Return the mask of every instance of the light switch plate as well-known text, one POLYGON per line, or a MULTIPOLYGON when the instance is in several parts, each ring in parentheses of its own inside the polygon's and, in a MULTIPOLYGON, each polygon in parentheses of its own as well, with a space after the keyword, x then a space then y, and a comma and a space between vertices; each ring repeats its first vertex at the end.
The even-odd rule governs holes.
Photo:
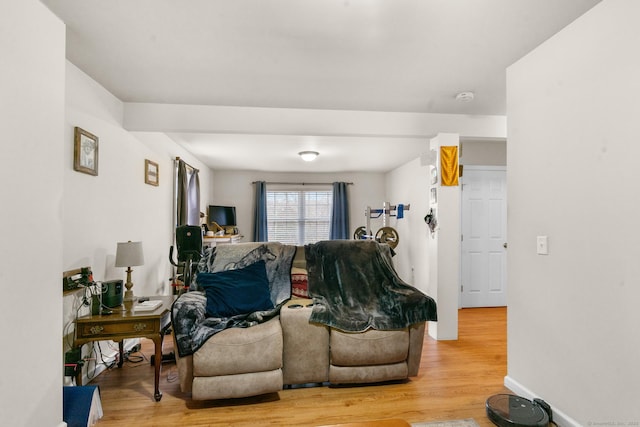
POLYGON ((536 244, 537 250, 537 254, 542 255, 548 255, 548 240, 547 236, 537 236, 537 246, 536 244))

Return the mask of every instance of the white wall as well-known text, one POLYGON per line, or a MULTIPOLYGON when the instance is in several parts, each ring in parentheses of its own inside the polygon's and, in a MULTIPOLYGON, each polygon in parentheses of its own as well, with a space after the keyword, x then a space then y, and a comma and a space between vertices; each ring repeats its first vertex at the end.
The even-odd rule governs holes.
MULTIPOLYGON (((399 219, 395 217, 390 219, 387 225, 395 228, 399 237, 399 243, 395 250, 396 255, 393 259, 395 269, 403 280, 421 290, 428 295, 434 295, 429 278, 428 242, 431 237, 428 227, 423 219, 429 210, 429 195, 428 191, 429 183, 429 166, 421 164, 420 157, 405 164, 386 174, 386 193, 391 204, 410 204, 410 209, 404 213, 404 218, 399 219)), ((427 151, 427 145, 425 141, 425 151, 427 151)))
POLYGON ((437 226, 433 235, 428 241, 429 276, 432 297, 436 300, 438 307, 438 321, 429 323, 428 333, 432 337, 439 340, 454 340, 458 338, 458 308, 460 281, 460 207, 461 201, 460 186, 441 186, 442 179, 440 163, 440 146, 459 146, 459 136, 455 134, 441 134, 430 140, 430 148, 438 153, 436 163, 438 171, 438 179, 436 185, 431 185, 426 188, 435 188, 437 192, 437 202, 430 205, 434 210, 437 220, 437 226))
MULTIPOLYGON (((430 166, 418 158, 386 174, 386 193, 392 204, 403 203, 410 203, 411 207, 404 219, 393 218, 388 225, 396 229, 400 237, 394 260, 394 266, 403 279, 435 299, 438 305, 438 322, 429 323, 429 335, 440 340, 455 340, 458 335, 459 254, 460 230, 460 187, 444 187, 436 185, 438 193, 438 203, 431 205, 430 200, 430 166), (424 219, 432 207, 436 210, 439 223, 436 232, 432 235, 424 219)), ((425 142, 425 160, 430 147, 437 151, 440 145, 458 145, 458 134, 440 134, 435 138, 430 140, 429 145, 425 142)))
POLYGON ((173 234, 173 160, 177 154, 201 170, 202 204, 206 207, 211 179, 208 169, 186 155, 177 145, 169 142, 165 136, 154 134, 135 135, 122 128, 123 103, 116 98, 74 65, 67 61, 67 108, 65 132, 65 173, 64 266, 66 270, 88 265, 92 266, 95 280, 124 279, 124 269, 114 268, 116 242, 130 240, 143 242, 145 265, 133 269, 134 292, 138 295, 166 294, 168 286, 171 273, 167 260, 173 234), (98 177, 73 171, 73 130, 76 125, 99 137, 99 162, 98 177), (152 186, 144 183, 144 159, 152 160, 159 164, 159 186, 152 186))
MULTIPOLYGON (((384 173, 336 173, 332 174, 318 173, 274 173, 254 171, 213 171, 213 194, 211 204, 229 205, 236 206, 239 232, 245 236, 244 241, 251 241, 253 237, 254 187, 251 183, 258 180, 263 180, 269 182, 294 182, 317 183, 330 183, 336 181, 354 182, 348 187, 350 218, 350 237, 357 227, 367 223, 364 214, 366 206, 381 207, 385 200, 385 188, 384 173)), ((376 224, 374 220, 372 227, 376 224)))
POLYGON ((640 236, 637 222, 640 216, 638 160, 640 156, 640 108, 638 102, 640 95, 640 28, 637 24, 640 3, 635 0, 605 0, 527 56, 508 69, 508 230, 509 240, 508 263, 508 376, 504 383, 515 391, 541 396, 551 404, 564 425, 633 425, 640 420, 639 398, 640 310, 640 247, 635 239, 640 236), (549 256, 536 255, 537 235, 548 235, 549 256))
POLYGON ((0 380, 2 425, 36 427, 62 425, 62 362, 60 346, 62 309, 61 273, 62 265, 62 219, 64 111, 65 27, 41 2, 33 0, 11 0, 2 3, 0 15, 0 52, 2 59, 0 70, 0 158, 4 161, 0 170, 2 209, 0 255, 3 296, 0 300, 0 321, 3 326, 3 349, 0 353, 0 365, 4 368, 0 380))
POLYGON ((465 165, 500 166, 506 166, 506 161, 507 145, 506 141, 484 140, 467 140, 461 141, 460 156, 460 164, 465 165))
MULTIPOLYGON (((122 128, 123 103, 74 65, 66 62, 66 119, 64 123, 64 147, 61 161, 64 167, 63 271, 86 266, 92 267, 95 280, 125 279, 124 268, 114 268, 117 241, 143 241, 145 262, 143 266, 133 267, 132 279, 134 295, 165 295, 171 293, 170 280, 172 270, 168 260, 169 248, 173 240, 174 159, 177 155, 200 170, 201 194, 201 205, 206 208, 211 191, 211 174, 207 168, 162 134, 148 133, 133 134, 122 128), (73 171, 73 143, 75 125, 99 137, 99 158, 98 177, 73 171), (144 183, 144 159, 151 160, 159 164, 159 186, 152 186, 144 183)), ((74 295, 64 298, 65 348, 69 343, 69 335, 73 330, 72 324, 79 301, 74 295)), ((91 345, 85 345, 85 355, 91 345)))

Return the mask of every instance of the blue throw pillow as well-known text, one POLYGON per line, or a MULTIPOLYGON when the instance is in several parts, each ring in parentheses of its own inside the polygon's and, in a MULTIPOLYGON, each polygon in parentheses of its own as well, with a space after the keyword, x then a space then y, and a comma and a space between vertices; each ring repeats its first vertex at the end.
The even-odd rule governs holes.
POLYGON ((261 260, 242 269, 230 270, 214 273, 198 273, 197 282, 205 291, 207 299, 206 312, 207 317, 226 317, 273 309, 274 305, 271 300, 265 262, 261 260))

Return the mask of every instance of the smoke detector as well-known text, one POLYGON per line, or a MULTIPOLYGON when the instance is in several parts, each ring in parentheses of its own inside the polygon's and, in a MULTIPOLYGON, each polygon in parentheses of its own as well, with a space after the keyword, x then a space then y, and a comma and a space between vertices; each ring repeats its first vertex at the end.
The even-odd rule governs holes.
POLYGON ((303 151, 298 153, 304 161, 309 162, 315 160, 315 158, 320 154, 316 151, 303 151))
POLYGON ((468 102, 473 101, 475 96, 473 92, 469 91, 465 91, 467 92, 461 92, 457 94, 455 98, 457 101, 464 102, 468 102))

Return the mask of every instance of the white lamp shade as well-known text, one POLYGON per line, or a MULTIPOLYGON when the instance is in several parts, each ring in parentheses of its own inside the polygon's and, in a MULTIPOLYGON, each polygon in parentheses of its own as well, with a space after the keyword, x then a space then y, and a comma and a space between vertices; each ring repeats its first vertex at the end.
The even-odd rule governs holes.
POLYGON ((142 242, 118 242, 116 254, 115 267, 127 267, 144 265, 144 258, 142 246, 142 242))

